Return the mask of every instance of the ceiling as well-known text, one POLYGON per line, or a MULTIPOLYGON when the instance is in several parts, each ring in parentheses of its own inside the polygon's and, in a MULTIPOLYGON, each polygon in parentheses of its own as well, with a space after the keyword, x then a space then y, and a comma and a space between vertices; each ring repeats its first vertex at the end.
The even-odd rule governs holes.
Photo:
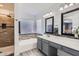
POLYGON ((61 3, 20 3, 15 5, 19 7, 17 9, 19 10, 16 12, 19 12, 19 14, 21 17, 22 18, 32 19, 36 17, 36 18, 41 17, 47 13, 51 12, 52 11, 56 11, 61 5, 61 3))

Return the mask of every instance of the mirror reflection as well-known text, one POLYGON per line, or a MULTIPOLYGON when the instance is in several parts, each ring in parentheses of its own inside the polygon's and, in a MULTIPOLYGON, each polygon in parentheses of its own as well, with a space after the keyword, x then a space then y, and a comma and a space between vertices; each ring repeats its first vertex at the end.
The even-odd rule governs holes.
POLYGON ((46 33, 53 33, 54 23, 54 17, 49 17, 51 18, 47 18, 45 24, 46 30, 45 28, 46 33))
POLYGON ((52 32, 52 19, 48 19, 47 22, 46 28, 46 32, 52 32))
POLYGON ((73 30, 76 30, 78 28, 79 24, 79 10, 78 10, 64 14, 63 15, 63 33, 68 34, 73 34, 73 30))

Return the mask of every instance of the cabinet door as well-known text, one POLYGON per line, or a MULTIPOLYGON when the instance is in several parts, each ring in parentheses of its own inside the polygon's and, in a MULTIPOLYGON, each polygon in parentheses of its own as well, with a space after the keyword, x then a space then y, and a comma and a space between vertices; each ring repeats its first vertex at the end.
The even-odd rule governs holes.
POLYGON ((42 42, 42 52, 47 55, 49 55, 49 52, 48 43, 47 43, 43 41, 42 42))
POLYGON ((38 38, 37 43, 37 48, 41 50, 42 50, 42 43, 41 38, 38 38))
POLYGON ((58 49, 57 51, 57 55, 60 56, 72 56, 72 55, 68 53, 63 51, 63 50, 58 49))
POLYGON ((57 48, 50 46, 49 47, 49 55, 52 56, 57 56, 57 48))
POLYGON ((73 49, 67 47, 63 47, 63 51, 64 51, 70 54, 75 56, 79 56, 79 51, 77 51, 73 49))
POLYGON ((58 49, 62 49, 62 46, 53 42, 48 43, 51 44, 49 45, 58 49))
POLYGON ((48 43, 48 40, 42 39, 43 42, 48 43))

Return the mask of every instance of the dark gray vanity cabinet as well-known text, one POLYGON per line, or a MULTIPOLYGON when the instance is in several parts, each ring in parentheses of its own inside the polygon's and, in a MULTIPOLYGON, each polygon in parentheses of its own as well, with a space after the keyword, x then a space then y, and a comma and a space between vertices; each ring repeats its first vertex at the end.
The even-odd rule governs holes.
POLYGON ((49 48, 48 41, 47 41, 43 39, 42 42, 42 51, 45 55, 49 55, 49 48))
POLYGON ((56 43, 52 42, 50 42, 49 45, 53 47, 58 49, 62 49, 62 46, 56 43))
POLYGON ((40 38, 38 38, 37 43, 37 48, 40 50, 42 50, 42 39, 40 38))
POLYGON ((38 37, 37 44, 37 48, 41 51, 46 55, 50 55, 49 54, 48 50, 49 52, 48 48, 49 50, 48 46, 49 47, 48 45, 48 41, 38 37))
POLYGON ((57 48, 56 48, 52 46, 51 46, 49 41, 43 39, 42 42, 42 52, 48 56, 57 56, 57 48))
POLYGON ((57 56, 57 48, 53 47, 50 45, 49 44, 50 42, 49 41, 38 37, 37 44, 37 48, 46 55, 49 56, 57 56))
POLYGON ((62 56, 62 55, 66 56, 67 55, 75 56, 79 56, 79 51, 75 50, 65 46, 61 45, 60 44, 49 41, 42 38, 37 37, 39 38, 38 39, 37 42, 38 40, 37 44, 37 48, 46 55, 49 56, 57 56, 58 54, 62 56), (58 52, 58 50, 59 50, 59 51, 58 52))
POLYGON ((64 47, 62 48, 64 52, 66 52, 74 56, 79 56, 79 51, 66 47, 62 46, 64 47))
POLYGON ((49 45, 49 56, 57 56, 57 48, 53 47, 49 45))

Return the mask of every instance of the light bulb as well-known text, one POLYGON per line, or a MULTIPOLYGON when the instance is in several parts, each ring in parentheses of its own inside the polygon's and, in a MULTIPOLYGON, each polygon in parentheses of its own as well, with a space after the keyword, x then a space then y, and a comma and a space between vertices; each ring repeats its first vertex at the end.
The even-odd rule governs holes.
POLYGON ((65 8, 69 7, 68 6, 67 3, 64 7, 65 8))
POLYGON ((63 7, 61 7, 60 10, 63 10, 63 7))
POLYGON ((50 16, 49 15, 49 13, 48 13, 43 16, 44 17, 50 16))
POLYGON ((49 14, 52 15, 54 13, 50 12, 49 14))
POLYGON ((71 6, 75 4, 71 3, 68 5, 71 6))

